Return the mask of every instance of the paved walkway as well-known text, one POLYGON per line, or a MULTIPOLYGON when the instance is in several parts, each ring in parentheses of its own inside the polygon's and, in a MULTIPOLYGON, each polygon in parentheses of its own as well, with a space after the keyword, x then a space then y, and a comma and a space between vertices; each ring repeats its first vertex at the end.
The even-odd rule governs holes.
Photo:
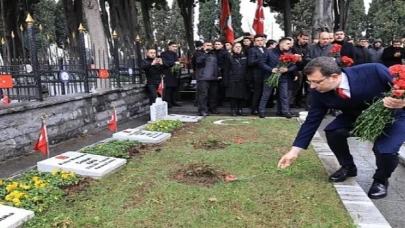
MULTIPOLYGON (((372 200, 377 207, 393 228, 405 228, 405 167, 400 164, 390 179, 390 182, 388 195, 385 199, 372 200)), ((375 161, 375 157, 372 151, 364 145, 360 145, 355 139, 349 139, 349 145, 359 171, 356 180, 363 190, 367 193, 372 183, 372 177, 376 168, 375 161)), ((323 130, 325 126, 333 120, 332 116, 328 116, 321 125, 319 132, 326 141, 325 135, 323 130)))

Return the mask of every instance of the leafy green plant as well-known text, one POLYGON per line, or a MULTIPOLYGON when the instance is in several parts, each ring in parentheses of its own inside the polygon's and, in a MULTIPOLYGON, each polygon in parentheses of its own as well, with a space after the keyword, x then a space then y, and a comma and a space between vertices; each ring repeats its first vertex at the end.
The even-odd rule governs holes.
POLYGON ((42 212, 52 204, 59 201, 66 193, 61 189, 64 187, 76 184, 83 178, 71 172, 56 170, 51 173, 41 173, 37 171, 30 171, 23 174, 20 178, 13 180, 0 180, 0 204, 7 205, 32 210, 35 212, 42 212))
POLYGON ((139 146, 139 142, 126 140, 125 141, 113 140, 106 143, 93 146, 82 149, 81 152, 86 153, 106 156, 120 158, 130 158, 130 154, 129 151, 133 148, 135 148, 139 146))
POLYGON ((150 124, 146 127, 147 130, 152 131, 163 132, 167 133, 171 132, 176 129, 185 125, 180 121, 178 120, 161 120, 154 123, 150 124))

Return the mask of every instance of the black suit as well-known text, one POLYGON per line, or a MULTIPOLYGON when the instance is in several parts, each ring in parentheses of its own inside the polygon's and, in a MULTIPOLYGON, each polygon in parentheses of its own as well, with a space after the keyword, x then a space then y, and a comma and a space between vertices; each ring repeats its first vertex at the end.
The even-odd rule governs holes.
POLYGON ((161 53, 161 56, 162 60, 171 68, 167 68, 164 72, 165 77, 164 78, 164 95, 163 97, 164 101, 168 102, 169 107, 170 107, 175 103, 175 99, 176 89, 178 85, 178 81, 176 75, 173 75, 171 71, 172 65, 173 67, 178 60, 177 53, 168 50, 161 53))
POLYGON ((248 54, 248 64, 249 70, 248 84, 252 84, 251 85, 253 89, 252 104, 251 109, 252 107, 252 111, 258 110, 260 101, 262 95, 264 82, 263 74, 263 70, 260 68, 259 64, 263 57, 264 56, 265 48, 261 47, 261 51, 259 47, 253 47, 249 49, 248 54))

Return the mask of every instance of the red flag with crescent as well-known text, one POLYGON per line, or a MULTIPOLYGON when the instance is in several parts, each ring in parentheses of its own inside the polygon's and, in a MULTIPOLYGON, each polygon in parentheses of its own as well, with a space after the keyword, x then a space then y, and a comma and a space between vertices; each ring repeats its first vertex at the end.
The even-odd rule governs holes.
POLYGON ((234 43, 234 33, 232 25, 232 21, 230 5, 228 0, 222 0, 222 4, 220 22, 220 28, 223 33, 224 33, 226 41, 229 42, 234 43))
POLYGON ((255 16, 253 23, 253 26, 252 26, 256 33, 257 34, 264 34, 264 22, 265 16, 264 18, 263 4, 263 0, 257 0, 257 8, 255 16))

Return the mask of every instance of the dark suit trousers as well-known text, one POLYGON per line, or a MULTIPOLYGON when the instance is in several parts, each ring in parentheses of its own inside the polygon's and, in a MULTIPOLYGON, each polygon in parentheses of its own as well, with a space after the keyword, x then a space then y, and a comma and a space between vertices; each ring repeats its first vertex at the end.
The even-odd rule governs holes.
MULTIPOLYGON (((332 151, 335 155, 341 166, 351 166, 355 165, 353 158, 350 152, 347 140, 349 133, 352 129, 344 128, 329 131, 325 131, 328 145, 332 151)), ((373 177, 375 181, 381 183, 386 184, 394 171, 398 165, 399 161, 398 153, 381 153, 374 145, 373 150, 376 157, 376 163, 377 169, 373 177)), ((369 153, 369 151, 364 151, 364 153, 369 153)))
POLYGON ((253 91, 251 108, 253 111, 259 109, 259 105, 262 95, 263 91, 264 81, 262 77, 261 76, 257 76, 255 75, 252 82, 253 87, 253 91))
POLYGON ((154 103, 157 97, 157 90, 159 85, 147 85, 148 93, 150 102, 149 102, 151 106, 154 103))
POLYGON ((215 79, 211 81, 198 81, 197 91, 198 97, 197 96, 198 102, 198 111, 201 112, 207 112, 208 110, 207 106, 209 103, 209 109, 212 110, 216 110, 217 106, 216 107, 217 97, 217 91, 218 83, 215 79))

